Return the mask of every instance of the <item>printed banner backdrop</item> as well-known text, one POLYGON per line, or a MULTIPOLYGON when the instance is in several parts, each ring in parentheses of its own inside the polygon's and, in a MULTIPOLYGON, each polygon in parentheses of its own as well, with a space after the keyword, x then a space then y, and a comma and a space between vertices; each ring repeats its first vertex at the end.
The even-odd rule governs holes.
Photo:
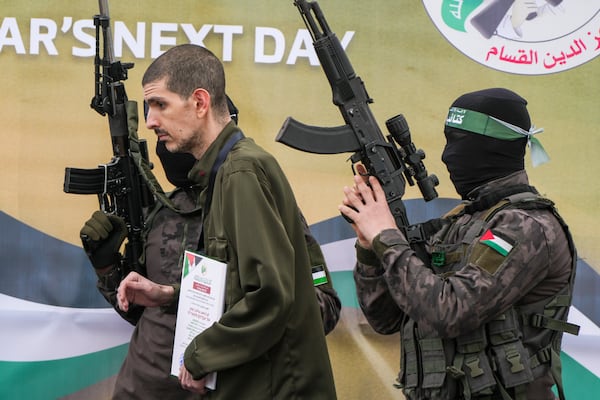
MULTIPOLYGON (((598 95, 600 87, 600 0, 535 1, 426 0, 422 2, 321 0, 321 8, 374 101, 371 107, 383 130, 386 119, 402 113, 408 120, 415 145, 425 151, 427 170, 440 178, 439 198, 425 204, 417 188, 409 186, 405 198, 411 223, 438 216, 458 202, 440 157, 444 142, 442 128, 449 104, 462 93, 489 87, 508 87, 527 99, 534 124, 545 129, 539 137, 552 161, 534 169, 526 159, 531 182, 555 202, 572 231, 580 254, 571 320, 582 326, 579 337, 565 335, 562 358, 567 399, 592 399, 600 389, 600 272, 599 195, 597 177, 600 173, 598 95)), ((0 118, 3 122, 0 181, 0 399, 109 399, 112 383, 125 354, 132 327, 118 317, 95 289, 95 277, 77 236, 82 223, 99 207, 96 197, 63 193, 64 167, 93 168, 110 160, 111 150, 107 120, 89 107, 94 91, 95 36, 92 19, 99 6, 95 0, 27 2, 0 1, 0 70, 0 118)), ((343 123, 301 17, 291 0, 249 2, 218 0, 165 2, 132 0, 109 3, 116 58, 135 64, 125 84, 130 99, 141 102, 141 75, 150 62, 172 45, 191 42, 207 46, 225 62, 229 93, 240 110, 240 125, 245 132, 278 158, 292 183, 297 199, 323 248, 344 306, 342 320, 328 338, 339 399, 399 399, 402 393, 393 386, 399 364, 399 337, 374 334, 358 308, 351 273, 354 263, 354 233, 337 212, 343 186, 352 184, 349 154, 317 155, 296 151, 274 140, 283 122, 289 116, 310 125, 332 127, 343 123)), ((139 133, 154 149, 155 137, 141 124, 139 133)), ((155 172, 166 190, 171 189, 157 163, 155 172)))

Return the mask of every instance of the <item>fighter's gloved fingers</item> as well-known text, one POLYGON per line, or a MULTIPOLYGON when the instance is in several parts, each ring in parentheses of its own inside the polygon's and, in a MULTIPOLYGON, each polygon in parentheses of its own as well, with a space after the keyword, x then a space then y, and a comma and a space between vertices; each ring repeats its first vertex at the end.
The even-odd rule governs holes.
POLYGON ((111 221, 105 213, 99 210, 93 213, 89 220, 86 221, 80 232, 80 237, 87 237, 92 240, 99 241, 107 238, 109 234, 113 229, 113 225, 111 221))

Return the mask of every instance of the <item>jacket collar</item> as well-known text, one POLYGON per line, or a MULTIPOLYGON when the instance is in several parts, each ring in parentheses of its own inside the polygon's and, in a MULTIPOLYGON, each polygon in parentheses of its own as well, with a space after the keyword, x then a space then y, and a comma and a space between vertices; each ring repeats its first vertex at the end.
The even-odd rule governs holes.
POLYGON ((220 150, 232 135, 239 130, 235 122, 230 121, 219 134, 213 143, 212 143, 199 161, 198 159, 188 174, 188 178, 202 187, 206 187, 208 184, 210 172, 218 156, 220 150))
POLYGON ((493 180, 486 183, 476 188, 469 193, 467 197, 469 201, 474 201, 482 197, 491 193, 499 190, 499 189, 517 185, 529 185, 529 181, 528 176, 525 170, 520 170, 504 177, 493 180))

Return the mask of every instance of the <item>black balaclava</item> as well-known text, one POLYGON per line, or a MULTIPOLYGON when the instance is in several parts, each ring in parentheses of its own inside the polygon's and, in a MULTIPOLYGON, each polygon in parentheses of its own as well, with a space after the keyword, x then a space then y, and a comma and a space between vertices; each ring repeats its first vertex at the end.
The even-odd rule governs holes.
MULTIPOLYGON (((191 186, 195 183, 192 180, 188 179, 188 173, 194 165, 196 161, 195 157, 189 153, 172 153, 168 151, 164 143, 165 142, 157 141, 156 150, 157 155, 160 160, 166 176, 169 182, 175 186, 183 188, 191 186)), ((237 125, 238 119, 238 110, 228 95, 227 98, 227 103, 231 118, 237 125)), ((147 115, 147 111, 145 110, 145 116, 147 115)))
POLYGON ((193 186, 194 182, 186 177, 196 161, 195 157, 189 153, 172 153, 167 150, 164 142, 157 141, 156 149, 156 153, 161 163, 168 181, 176 187, 186 188, 185 187, 193 186))
MULTIPOLYGON (((485 183, 524 169, 524 158, 527 141, 525 137, 514 140, 507 140, 490 137, 449 126, 445 126, 444 132, 447 142, 442 155, 442 160, 445 164, 458 194, 464 199, 475 188, 485 183)), ((527 101, 512 91, 501 88, 492 88, 461 95, 451 106, 482 113, 519 127, 527 131, 531 128, 530 116, 526 108, 527 101)))

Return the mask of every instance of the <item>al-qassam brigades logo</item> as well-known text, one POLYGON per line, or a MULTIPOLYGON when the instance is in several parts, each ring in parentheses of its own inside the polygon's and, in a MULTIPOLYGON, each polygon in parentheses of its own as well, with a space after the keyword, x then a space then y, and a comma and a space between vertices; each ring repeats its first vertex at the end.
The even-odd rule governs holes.
POLYGON ((560 72, 576 67, 593 59, 600 54, 600 0, 423 0, 424 7, 437 28, 452 45, 472 59, 488 67, 505 72, 528 75, 539 75, 560 72))

